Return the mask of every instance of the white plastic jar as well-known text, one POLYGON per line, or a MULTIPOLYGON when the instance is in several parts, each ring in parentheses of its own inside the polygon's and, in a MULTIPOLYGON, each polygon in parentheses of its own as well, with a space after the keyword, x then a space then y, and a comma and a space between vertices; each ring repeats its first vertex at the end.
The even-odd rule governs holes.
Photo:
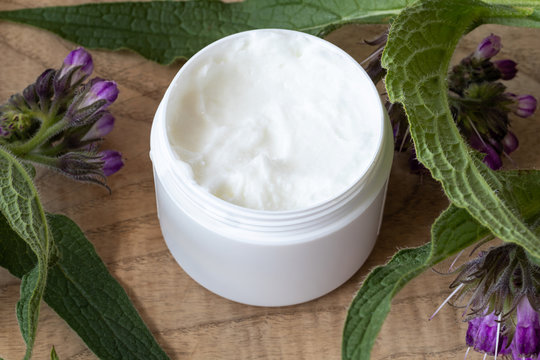
POLYGON ((372 121, 379 123, 381 128, 374 157, 365 172, 353 185, 337 196, 311 206, 295 210, 274 211, 256 210, 232 204, 213 195, 194 182, 177 165, 178 157, 172 147, 167 130, 167 121, 174 117, 174 104, 179 88, 191 85, 183 81, 183 73, 190 65, 205 62, 205 54, 212 48, 257 32, 274 32, 286 36, 298 36, 297 31, 266 29, 235 34, 217 41, 199 52, 186 63, 172 81, 155 115, 151 133, 151 158, 153 162, 158 214, 163 236, 172 254, 187 274, 210 291, 236 302, 262 306, 281 306, 301 303, 321 296, 333 290, 350 278, 362 265, 374 246, 381 222, 387 184, 393 156, 393 140, 389 122, 375 87, 363 69, 346 53, 324 40, 304 34, 333 52, 338 51, 355 65, 355 69, 363 74, 363 86, 371 101, 372 121))

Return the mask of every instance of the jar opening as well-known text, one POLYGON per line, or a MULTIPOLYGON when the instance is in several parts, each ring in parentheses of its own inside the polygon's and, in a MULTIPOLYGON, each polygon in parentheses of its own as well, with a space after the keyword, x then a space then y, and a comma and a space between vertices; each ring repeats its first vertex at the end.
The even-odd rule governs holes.
MULTIPOLYGON (((339 202, 363 182, 379 155, 383 138, 384 116, 377 90, 361 66, 342 50, 322 39, 305 34, 287 30, 263 29, 236 34, 217 41, 199 52, 184 65, 173 81, 164 99, 166 133, 165 138, 171 150, 171 165, 189 191, 214 207, 237 213, 249 213, 256 217, 272 216, 276 218, 297 214, 315 212, 339 202), (256 90, 253 84, 260 80, 260 68, 266 69, 270 66, 288 67, 293 60, 305 57, 303 65, 316 66, 320 74, 324 65, 339 61, 338 67, 347 66, 347 71, 332 73, 325 79, 328 86, 320 92, 313 92, 309 105, 301 106, 302 98, 286 107, 270 106, 264 108, 273 93, 287 92, 287 87, 293 86, 287 81, 275 82, 265 101, 260 101, 267 90, 265 82, 256 90), (291 134, 280 130, 290 117, 282 116, 275 127, 263 127, 262 134, 250 130, 266 121, 265 116, 297 111, 301 116, 304 109, 312 118, 303 129, 293 128, 292 132, 300 136, 287 143, 281 140, 291 134), (268 198, 279 205, 281 201, 295 204, 290 198, 303 196, 311 201, 297 207, 253 207, 235 200, 251 197, 257 204, 268 198), (350 96, 344 103, 351 114, 346 114, 339 104, 330 103, 313 113, 311 107, 318 103, 346 96, 350 96), (241 112, 235 112, 238 106, 250 107, 250 111, 262 106, 264 111, 256 113, 255 120, 241 112), (247 121, 241 124, 234 123, 227 131, 225 120, 235 120, 235 115, 242 115, 247 121), (244 92, 238 101, 223 95, 227 89, 244 92), (242 176, 229 164, 236 161, 248 171, 242 176), (205 167, 224 157, 223 167, 205 167), (228 178, 216 179, 223 169, 229 170, 228 178), (333 80, 335 93, 333 98, 327 94, 333 80), (321 120, 318 130, 308 133, 317 120, 321 120), (301 176, 309 172, 319 174, 307 180, 301 176), (347 116, 350 121, 336 126, 335 122, 347 116), (354 136, 354 132, 367 132, 367 127, 371 133, 365 136, 354 136), (284 42, 274 50, 265 45, 284 42), (321 160, 327 160, 328 168, 318 167, 321 160), (360 116, 367 120, 357 125, 354 119, 360 116), (334 143, 323 140, 328 134, 333 135, 334 143), (304 144, 288 152, 288 148, 295 146, 305 138, 304 144), (325 58, 322 63, 313 63, 312 58, 325 58), (254 156, 242 163, 246 153, 254 156), (272 63, 258 64, 268 57, 272 63), (223 109, 233 110, 230 114, 224 116, 223 109), (333 192, 327 191, 323 185, 328 183, 333 192), (305 157, 293 158, 303 150, 305 157), (243 83, 237 77, 247 73, 243 83), (215 149, 208 151, 210 140, 215 149), (356 165, 356 171, 350 171, 350 165, 356 165), (369 143, 364 151, 362 141, 369 143), (282 59, 278 58, 280 53, 287 54, 282 59), (290 44, 285 43, 290 38, 295 40, 290 44), (318 153, 308 159, 311 152, 318 153), (246 106, 244 99, 252 102, 246 106), (311 144, 317 140, 323 144, 311 144), (250 56, 256 59, 249 63, 250 56), (350 105, 356 101, 361 105, 350 105)), ((284 96, 277 101, 289 101, 291 96, 284 96)), ((313 70, 305 75, 313 78, 313 70)), ((299 71, 292 65, 290 71, 299 71)))

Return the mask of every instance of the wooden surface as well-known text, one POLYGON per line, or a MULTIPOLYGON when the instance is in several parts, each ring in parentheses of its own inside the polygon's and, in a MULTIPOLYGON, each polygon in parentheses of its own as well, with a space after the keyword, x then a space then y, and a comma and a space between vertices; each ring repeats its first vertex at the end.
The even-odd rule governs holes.
MULTIPOLYGON (((103 145, 121 151, 126 159, 126 167, 108 180, 113 195, 98 187, 72 182, 51 172, 39 171, 38 186, 47 211, 68 215, 80 225, 113 275, 123 286, 160 344, 172 359, 339 359, 342 328, 347 308, 362 280, 370 269, 384 262, 398 249, 422 244, 429 240, 430 224, 448 204, 439 185, 428 177, 409 174, 405 156, 396 156, 392 171, 381 233, 374 251, 359 272, 340 288, 321 298, 301 305, 277 308, 252 307, 231 302, 209 292, 190 279, 175 262, 162 239, 156 214, 151 163, 148 156, 150 129, 154 113, 166 88, 181 65, 161 66, 130 52, 91 51, 95 62, 95 75, 119 82, 120 96, 111 109, 117 120, 116 126, 103 145)), ((394 300, 392 310, 375 344, 371 359, 454 359, 462 357, 466 349, 464 342, 466 324, 461 321, 459 310, 447 307, 431 322, 428 317, 448 294, 449 279, 428 271, 408 285, 394 300)), ((59 66, 65 55, 76 46, 47 32, 16 24, 0 22, 0 101, 21 90, 46 68, 59 66)), ((474 48, 480 39, 492 32, 502 35, 504 48, 499 58, 511 57, 519 63, 519 76, 508 84, 515 93, 530 93, 540 98, 540 31, 498 27, 481 27, 465 38, 460 45, 458 55, 464 55, 474 48)), ((47 305, 42 304, 34 359, 45 359, 54 344, 61 359, 96 359, 80 339, 47 305)), ((0 268, 0 356, 8 360, 22 358, 24 345, 15 316, 15 305, 19 297, 20 281, 0 268)), ((521 142, 521 147, 512 157, 521 168, 539 167, 540 163, 540 113, 531 119, 515 119, 513 128, 521 142)), ((382 29, 376 26, 349 26, 331 34, 328 38, 360 61, 370 51, 359 42, 364 38, 371 38, 382 29)), ((33 1, 2 0, 0 10, 37 6, 33 1)), ((40 1, 38 5, 71 4, 82 1, 40 1)), ((469 359, 481 359, 480 355, 476 354, 469 359)))

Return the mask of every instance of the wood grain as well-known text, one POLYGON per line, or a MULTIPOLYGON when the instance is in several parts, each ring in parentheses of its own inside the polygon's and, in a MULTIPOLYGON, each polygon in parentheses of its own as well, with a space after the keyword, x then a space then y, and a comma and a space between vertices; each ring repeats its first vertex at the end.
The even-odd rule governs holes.
MULTIPOLYGON (((113 275, 124 287, 147 324, 167 353, 174 359, 339 359, 342 328, 348 306, 362 280, 371 268, 384 262, 398 249, 422 244, 429 240, 430 224, 448 204, 440 186, 428 177, 409 174, 406 156, 396 155, 393 166, 381 234, 375 249, 363 267, 344 285, 322 298, 296 306, 276 308, 253 307, 237 304, 212 294, 190 279, 175 262, 162 239, 156 214, 151 163, 148 156, 150 129, 154 113, 167 86, 182 64, 163 66, 150 62, 131 52, 92 51, 97 76, 117 81, 121 92, 118 100, 111 109, 117 119, 116 128, 107 138, 104 147, 120 150, 126 158, 126 167, 109 179, 112 195, 98 187, 72 182, 56 174, 41 170, 38 174, 38 186, 47 211, 66 214, 75 220, 93 243, 113 275)), ((459 359, 465 352, 464 336, 466 327, 457 309, 446 307, 434 320, 427 322, 428 317, 448 293, 449 278, 426 272, 407 286, 394 300, 392 310, 376 342, 372 355, 372 359, 459 359)), ((22 25, 0 21, 0 99, 6 100, 12 93, 20 91, 47 67, 58 67, 66 54, 76 46, 49 33, 22 25)), ((511 57, 519 62, 520 74, 509 85, 515 93, 531 93, 540 98, 540 30, 485 26, 469 34, 461 43, 456 56, 463 56, 473 49, 481 38, 492 32, 502 35, 504 47, 499 58, 511 57)), ((80 339, 47 305, 43 303, 34 359, 46 359, 53 344, 62 360, 96 359, 80 339)), ((15 305, 19 297, 19 280, 0 268, 0 356, 7 360, 19 358, 25 353, 15 316, 15 305)), ((521 148, 512 157, 521 168, 539 167, 540 163, 540 111, 532 119, 515 119, 513 129, 521 140, 521 148)), ((328 39, 343 48, 360 61, 370 50, 360 43, 362 39, 374 37, 381 30, 381 26, 348 26, 329 35, 328 39)), ((5 0, 0 3, 0 11, 42 5, 68 5, 83 1, 49 0, 40 2, 5 0)), ((507 161, 507 167, 517 166, 507 161)))

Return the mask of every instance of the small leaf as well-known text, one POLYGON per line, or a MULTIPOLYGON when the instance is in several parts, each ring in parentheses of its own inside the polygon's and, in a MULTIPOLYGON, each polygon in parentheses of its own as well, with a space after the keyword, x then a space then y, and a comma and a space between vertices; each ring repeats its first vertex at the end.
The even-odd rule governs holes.
POLYGON ((533 258, 540 259, 540 239, 527 225, 519 214, 519 203, 505 178, 491 170, 472 152, 459 133, 448 105, 446 77, 450 59, 458 41, 464 33, 487 18, 517 18, 526 16, 532 12, 500 6, 490 6, 478 1, 466 0, 450 0, 446 1, 426 0, 402 12, 393 23, 382 59, 383 66, 388 69, 386 84, 390 100, 403 103, 409 122, 411 135, 414 141, 417 157, 431 172, 433 177, 441 182, 445 193, 455 206, 466 209, 475 219, 503 241, 522 245, 533 258))
POLYGON ((22 274, 21 297, 17 305, 17 316, 22 335, 27 345, 25 359, 30 359, 35 338, 39 316, 40 304, 46 284, 50 253, 53 246, 50 232, 48 227, 47 220, 36 190, 27 170, 8 152, 0 148, 0 190, 1 194, 0 201, 0 212, 7 222, 6 226, 10 228, 27 244, 29 249, 35 256, 36 262, 22 274))
POLYGON ((53 345, 50 356, 51 358, 51 360, 59 360, 59 358, 55 350, 54 346, 53 345))
POLYGON ((392 17, 398 14, 412 0, 348 1, 307 0, 246 0, 242 2, 228 4, 215 0, 206 1, 166 1, 99 3, 75 6, 39 8, 0 12, 0 19, 19 22, 46 29, 74 42, 89 48, 123 49, 129 48, 152 60, 165 64, 171 63, 176 58, 189 57, 208 44, 224 36, 243 31, 261 28, 273 28, 294 29, 321 36, 342 25, 349 23, 386 23, 392 17))
MULTIPOLYGON (((118 283, 110 274, 90 243, 76 224, 67 217, 60 215, 49 215, 49 222, 59 254, 58 261, 49 268, 49 274, 44 299, 79 335, 97 356, 104 359, 169 359, 159 346, 133 306, 126 293, 118 283)), ((35 266, 36 259, 28 247, 15 232, 11 230, 3 218, 0 218, 0 264, 16 276, 21 277, 35 266)))

